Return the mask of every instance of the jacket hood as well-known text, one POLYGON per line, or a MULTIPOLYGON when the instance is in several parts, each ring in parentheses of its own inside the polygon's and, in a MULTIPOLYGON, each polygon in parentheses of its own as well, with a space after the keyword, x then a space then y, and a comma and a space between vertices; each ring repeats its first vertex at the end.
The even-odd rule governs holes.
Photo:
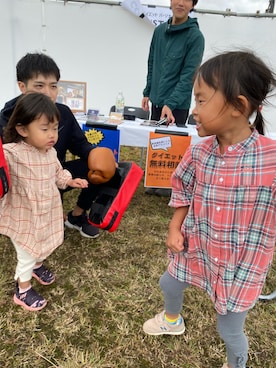
POLYGON ((198 21, 197 23, 197 18, 192 18, 188 17, 187 21, 181 24, 177 25, 172 25, 172 18, 171 16, 165 24, 166 26, 166 33, 168 33, 168 34, 173 32, 182 31, 183 29, 190 28, 199 28, 198 21))

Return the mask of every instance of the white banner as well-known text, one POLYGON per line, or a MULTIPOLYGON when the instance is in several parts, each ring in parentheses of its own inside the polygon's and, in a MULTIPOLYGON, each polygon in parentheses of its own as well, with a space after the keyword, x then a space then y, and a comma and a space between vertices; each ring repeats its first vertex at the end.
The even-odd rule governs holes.
POLYGON ((172 15, 172 12, 170 8, 161 7, 149 6, 142 6, 143 10, 143 12, 145 15, 155 27, 162 23, 167 21, 172 15))
POLYGON ((169 17, 171 17, 172 13, 170 8, 141 5, 140 0, 124 0, 120 5, 129 11, 133 14, 149 22, 155 26, 157 26, 162 23, 167 21, 169 17))
POLYGON ((140 0, 126 0, 121 3, 121 6, 125 8, 135 15, 142 18, 144 17, 143 10, 143 8, 140 2, 140 0))

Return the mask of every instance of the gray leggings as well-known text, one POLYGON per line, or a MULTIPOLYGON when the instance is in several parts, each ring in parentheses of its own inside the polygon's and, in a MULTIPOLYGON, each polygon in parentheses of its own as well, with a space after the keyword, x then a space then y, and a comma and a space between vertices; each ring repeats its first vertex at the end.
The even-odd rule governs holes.
MULTIPOLYGON (((247 311, 239 313, 235 313, 228 311, 227 315, 221 315, 217 313, 217 329, 226 346, 227 356, 227 361, 231 368, 245 368, 248 357, 248 341, 244 331, 244 325, 247 313, 247 311)), ((178 281, 174 278, 166 271, 160 278, 160 286, 164 295, 164 302, 165 310, 170 314, 179 314, 182 309, 184 297, 184 290, 190 285, 187 283, 178 281)))

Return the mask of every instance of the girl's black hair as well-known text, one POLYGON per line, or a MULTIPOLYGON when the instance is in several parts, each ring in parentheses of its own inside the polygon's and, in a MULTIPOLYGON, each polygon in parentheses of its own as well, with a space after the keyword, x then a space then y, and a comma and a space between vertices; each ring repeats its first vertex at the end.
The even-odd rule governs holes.
POLYGON ((24 94, 19 97, 14 110, 12 114, 4 131, 3 139, 4 143, 18 142, 22 140, 22 136, 19 135, 16 129, 18 125, 26 126, 33 122, 34 120, 38 119, 45 114, 50 123, 60 119, 60 115, 58 110, 54 102, 47 96, 41 93, 32 92, 30 93, 24 94))
POLYGON ((199 84, 201 79, 208 85, 216 90, 221 91, 225 98, 226 102, 232 105, 241 112, 245 114, 244 106, 238 96, 242 95, 248 100, 250 107, 249 116, 256 112, 255 120, 253 124, 260 134, 264 134, 264 121, 261 111, 261 106, 266 103, 269 94, 276 86, 275 74, 264 62, 250 51, 233 51, 220 54, 208 60, 200 66, 196 74, 199 84))

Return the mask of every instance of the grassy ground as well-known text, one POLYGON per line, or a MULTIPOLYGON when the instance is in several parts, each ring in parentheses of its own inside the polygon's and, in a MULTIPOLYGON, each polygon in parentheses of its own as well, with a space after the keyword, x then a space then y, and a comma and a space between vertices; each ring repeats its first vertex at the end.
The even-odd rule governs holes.
MULTIPOLYGON (((172 211, 167 205, 168 199, 145 195, 141 183, 117 231, 113 233, 103 232, 97 240, 89 240, 82 237, 77 231, 65 229, 65 242, 47 259, 47 264, 56 274, 56 282, 48 287, 39 285, 34 280, 33 285, 48 301, 46 308, 37 313, 28 312, 13 304, 14 283, 13 278, 16 261, 15 252, 8 238, 0 236, 1 255, 0 274, 0 367, 5 368, 48 368, 52 367, 69 368, 221 368, 225 355, 224 347, 216 332, 214 309, 210 301, 202 291, 194 288, 189 289, 185 297, 184 314, 187 330, 183 336, 150 337, 143 334, 142 327, 143 322, 162 309, 162 298, 158 285, 159 277, 165 269, 167 261, 164 241, 172 211)), ((249 314, 246 324, 246 330, 250 343, 248 368, 276 368, 276 301, 271 302, 259 302, 249 314)), ((276 286, 276 262, 274 261, 264 292, 273 291, 276 286)), ((120 159, 134 159, 139 163, 139 150, 124 148, 120 159)), ((77 194, 75 190, 66 194, 64 207, 69 211, 75 202, 77 194)))

